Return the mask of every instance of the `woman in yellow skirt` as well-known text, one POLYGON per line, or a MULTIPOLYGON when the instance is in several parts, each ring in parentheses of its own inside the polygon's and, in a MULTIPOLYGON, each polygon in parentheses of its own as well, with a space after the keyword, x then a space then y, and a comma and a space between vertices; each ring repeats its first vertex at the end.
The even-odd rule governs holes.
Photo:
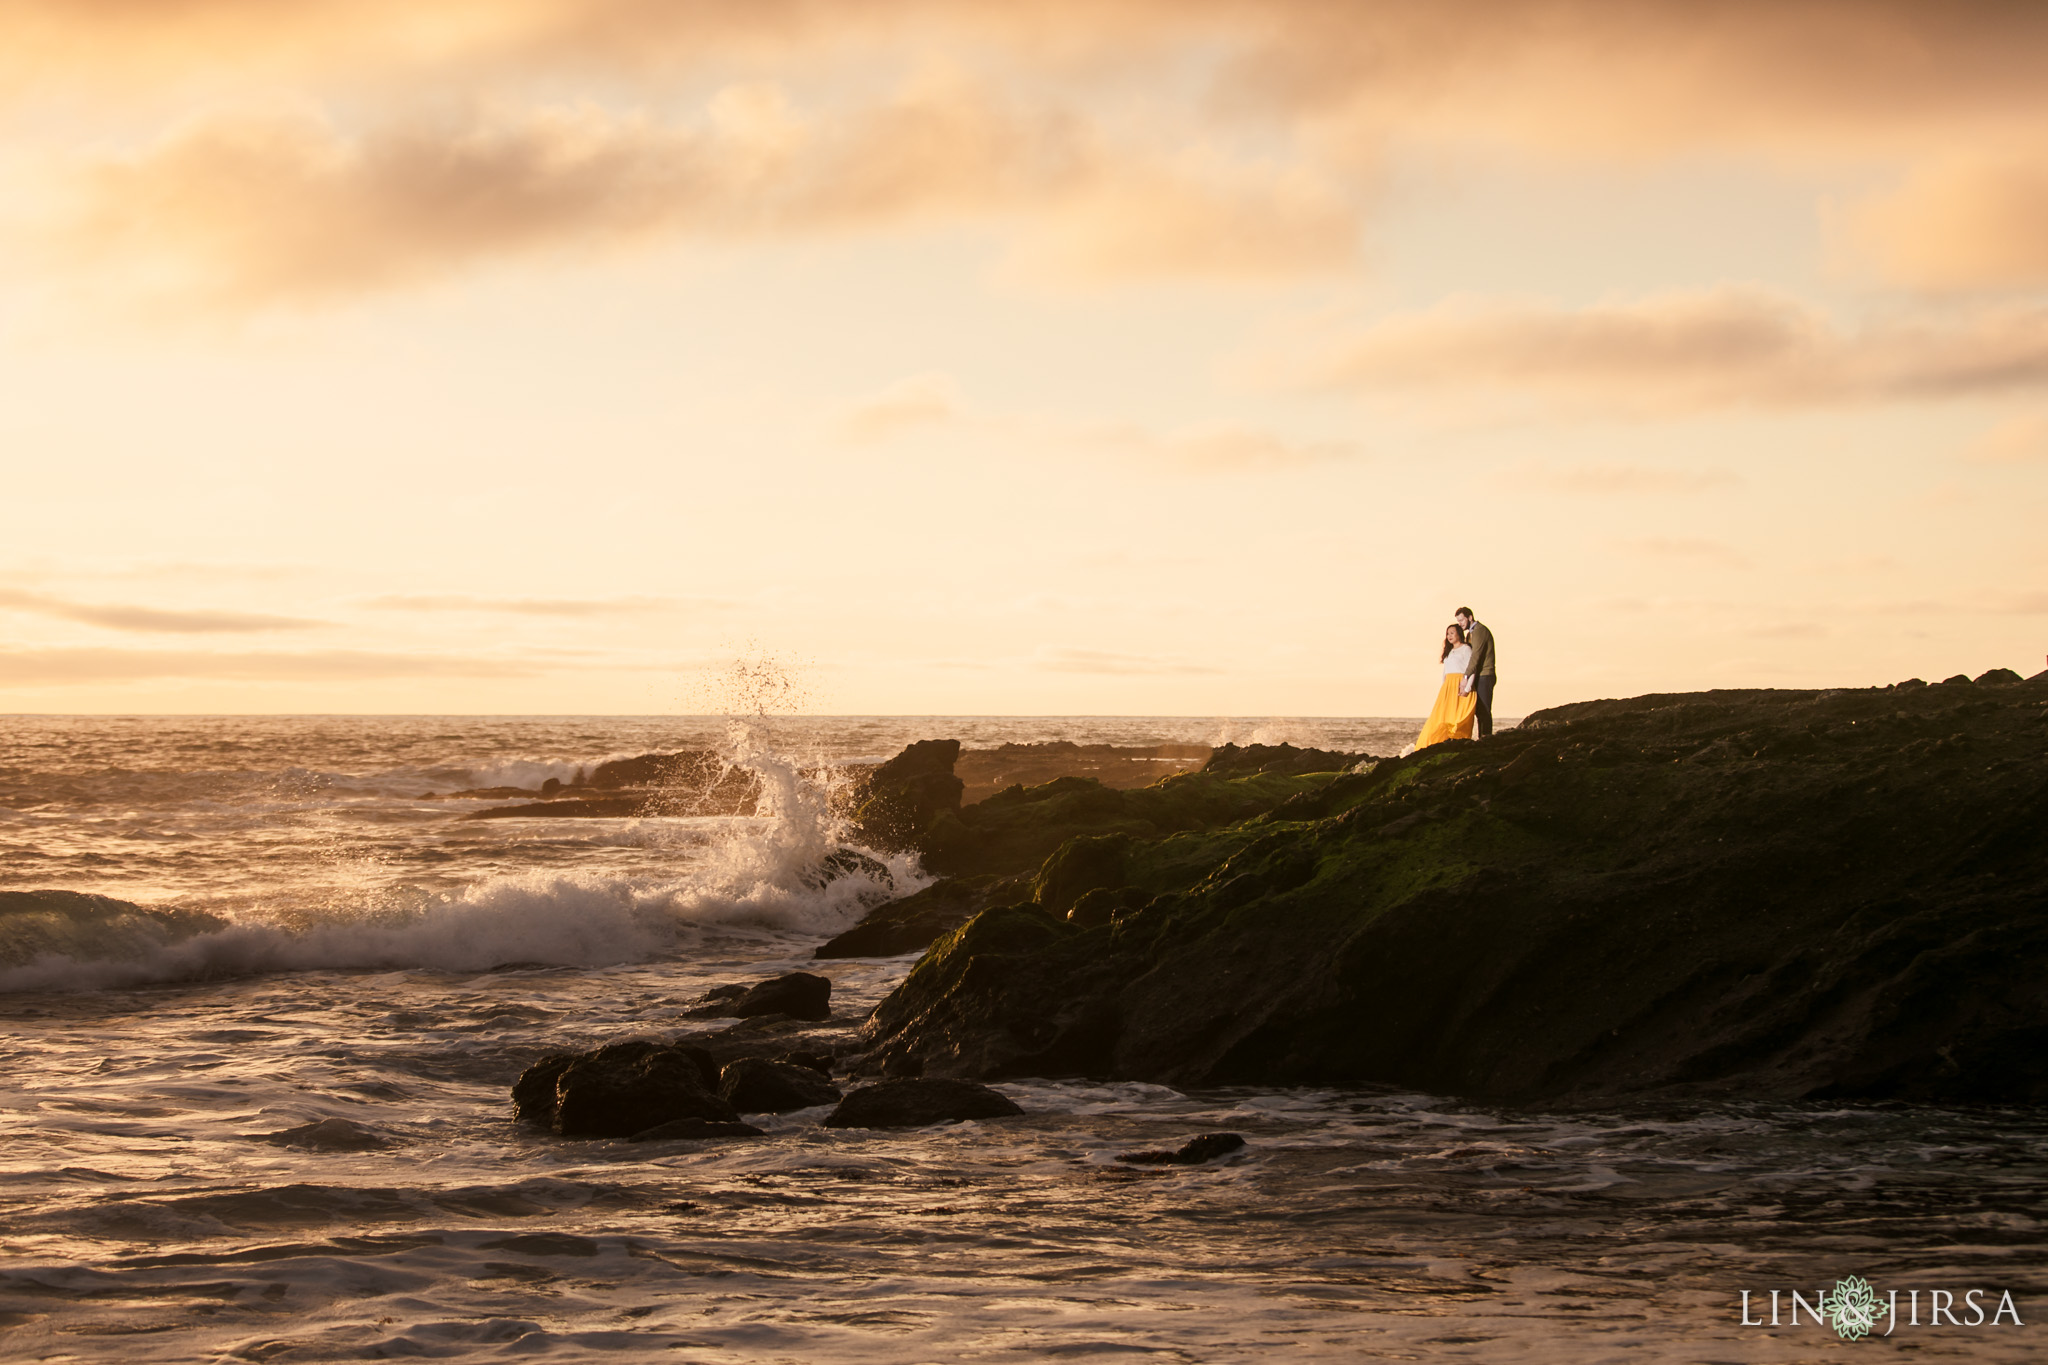
POLYGON ((1442 676, 1435 702, 1414 747, 1419 750, 1452 738, 1472 738, 1477 697, 1464 673, 1473 652, 1460 627, 1453 623, 1446 628, 1441 654, 1442 676))

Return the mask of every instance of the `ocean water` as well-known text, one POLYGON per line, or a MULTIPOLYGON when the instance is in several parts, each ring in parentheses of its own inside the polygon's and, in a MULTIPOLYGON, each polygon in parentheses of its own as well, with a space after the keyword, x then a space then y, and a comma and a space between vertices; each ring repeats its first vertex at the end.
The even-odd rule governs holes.
MULTIPOLYGON (((809 952, 887 892, 869 879, 807 876, 839 841, 817 766, 883 758, 914 738, 1138 744, 1262 740, 1391 753, 1413 735, 1414 721, 1019 718, 343 718, 10 718, 0 721, 0 890, 59 888, 116 896, 157 913, 0 916, 0 1360, 303 1361, 406 1357, 700 1362, 1363 1359, 1792 1361, 1909 1347, 1925 1359, 2041 1359, 2048 1306, 2048 1117, 2037 1111, 1752 1103, 1540 1113, 1383 1090, 1197 1090, 1073 1080, 1004 1084, 1026 1117, 904 1133, 823 1130, 820 1110, 755 1120, 770 1137, 730 1143, 565 1141, 514 1122, 506 1088, 537 1055, 625 1036, 719 1029, 684 1012, 707 987, 816 966, 833 980, 835 1014, 855 1020, 904 976, 913 958, 812 962, 809 952), (766 806, 754 818, 464 820, 484 804, 425 794, 572 778, 606 757, 710 746, 762 775, 766 806), (1813 1322, 1744 1325, 1742 1290, 1754 1321, 1856 1274, 1921 1318, 1856 1344, 1813 1322), (1243 1134, 1243 1153, 1199 1168, 1133 1167, 1114 1158, 1211 1130, 1243 1134), (389 1144, 367 1152, 281 1145, 268 1135, 336 1118, 389 1144), (1929 1322, 1933 1291, 1955 1294, 1954 1322, 1929 1322), (2023 1323, 1989 1321, 2007 1291, 2023 1323)), ((896 890, 922 882, 912 861, 887 863, 896 890)))

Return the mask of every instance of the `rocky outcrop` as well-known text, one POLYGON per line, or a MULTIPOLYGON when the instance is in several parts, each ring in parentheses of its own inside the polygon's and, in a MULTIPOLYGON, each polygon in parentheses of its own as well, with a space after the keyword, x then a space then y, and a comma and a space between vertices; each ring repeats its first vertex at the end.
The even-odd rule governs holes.
POLYGON ((986 875, 944 878, 919 891, 871 910, 859 923, 815 949, 815 956, 822 959, 894 956, 923 949, 944 934, 993 905, 1030 899, 1027 878, 986 875))
POLYGON ((860 841, 870 847, 893 852, 919 849, 924 835, 940 817, 959 812, 964 783, 952 772, 961 747, 957 740, 921 740, 906 747, 901 753, 857 778, 847 800, 860 841))
POLYGON ((578 1054, 559 1054, 542 1059, 524 1072, 512 1088, 518 1115, 566 1137, 626 1138, 678 1119, 731 1123, 738 1118, 732 1106, 716 1092, 720 1077, 714 1060, 701 1048, 636 1038, 578 1054))
POLYGON ((882 1081, 853 1090, 823 1122, 827 1128, 902 1128, 923 1127, 941 1123, 1018 1116, 1025 1112, 1006 1096, 984 1085, 956 1079, 926 1079, 908 1078, 882 1081))
POLYGON ((1118 1154, 1114 1159, 1122 1163, 1146 1165, 1199 1165, 1240 1152, 1246 1145, 1244 1138, 1237 1133, 1213 1133, 1199 1135, 1175 1150, 1145 1150, 1118 1154))
POLYGON ((733 1003, 730 1014, 743 1019, 780 1014, 796 1019, 817 1021, 829 1019, 832 984, 829 979, 812 973, 796 972, 769 979, 755 985, 733 1003))
POLYGON ((1073 846, 1041 869, 1039 901, 992 907, 936 944, 864 1027, 867 1070, 941 1078, 1081 1074, 1184 1084, 1374 1083, 1503 1100, 1586 1098, 1649 1090, 1958 1101, 2048 1101, 2048 734, 2048 680, 1985 680, 1823 692, 1725 691, 1582 703, 1542 712, 1488 741, 1455 741, 1361 771, 1233 780, 1299 784, 1254 819, 1172 832, 1139 826, 1125 801, 1221 774, 1175 779, 1143 792, 1063 791, 1099 821, 1071 834, 1124 840, 1073 846))
MULTIPOLYGON (((1091 889, 1079 867, 1047 869, 1046 863, 1074 838, 1153 841, 1172 834, 1213 829, 1320 792, 1332 775, 1191 773, 1169 777, 1141 789, 1116 790, 1090 778, 1066 776, 1033 788, 1010 787, 975 805, 928 808, 909 839, 927 870, 944 874, 941 880, 914 894, 879 906, 857 925, 818 949, 819 957, 882 956, 917 950, 985 909, 1030 901, 1049 892, 1057 900, 1091 889)), ((927 765, 944 752, 925 750, 927 765)), ((894 829, 910 828, 907 818, 894 829)))
POLYGON ((778 1016, 813 1022, 830 1020, 832 983, 827 977, 796 971, 752 984, 730 983, 708 989, 686 1012, 686 1017, 756 1019, 778 1016))
POLYGON ((783 1113, 834 1103, 842 1099, 840 1090, 811 1067, 759 1057, 741 1059, 727 1065, 720 1076, 719 1093, 739 1114, 783 1113))
POLYGON ((1244 774, 1257 773, 1298 774, 1346 771, 1372 755, 1296 747, 1284 742, 1277 745, 1252 744, 1240 747, 1234 744, 1225 744, 1215 749, 1201 771, 1214 773, 1244 774))
POLYGON ((761 788, 759 776, 706 749, 646 754, 599 763, 586 774, 579 770, 571 783, 552 778, 535 789, 495 788, 460 791, 443 798, 427 793, 420 799, 507 799, 523 795, 540 799, 519 804, 493 807, 466 815, 467 819, 546 818, 618 818, 656 816, 755 815, 761 788))
POLYGON ((1011 787, 1032 787, 1066 776, 1092 778, 1115 790, 1148 786, 1167 776, 1198 770, 1211 758, 1211 746, 1167 743, 1149 746, 1081 745, 1067 740, 1026 744, 1006 743, 989 749, 963 749, 952 770, 964 783, 962 805, 970 805, 1011 787))

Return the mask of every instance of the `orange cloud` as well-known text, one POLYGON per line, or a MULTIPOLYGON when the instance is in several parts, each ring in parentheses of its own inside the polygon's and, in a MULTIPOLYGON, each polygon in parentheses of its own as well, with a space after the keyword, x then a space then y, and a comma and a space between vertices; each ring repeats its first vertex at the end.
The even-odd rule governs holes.
MULTIPOLYGON (((1560 154, 1635 157, 1698 149, 1937 166, 1956 144, 2006 146, 2048 123, 2048 7, 2005 0, 1727 0, 1691 7, 1660 0, 1387 0, 1350 4, 1319 0, 888 0, 830 6, 813 0, 295 0, 0 0, 0 96, 57 91, 72 109, 231 109, 257 92, 288 92, 310 110, 351 110, 351 118, 209 114, 100 169, 73 230, 94 262, 228 303, 322 298, 422 279, 516 252, 696 234, 739 236, 858 230, 954 214, 1017 218, 1014 268, 1033 278, 1253 277, 1348 267, 1388 143, 1475 142, 1560 154), (485 112, 423 119, 403 101, 419 89, 460 94, 485 112), (886 85, 930 68, 951 71, 951 85, 887 97, 886 85), (803 112, 758 80, 763 72, 831 100, 803 112), (698 121, 676 119, 676 102, 737 80, 698 121), (535 90, 589 103, 534 108, 535 90)), ((1859 217, 1855 239, 1894 278, 1940 286, 2048 279, 2040 174, 1996 169, 1928 171, 1859 217)))
POLYGON ((1372 0, 1035 0, 876 0, 836 5, 803 0, 327 0, 10 0, 0 8, 0 71, 8 82, 154 78, 177 83, 254 71, 288 80, 380 80, 397 72, 446 80, 514 79, 540 71, 620 78, 744 61, 830 65, 939 50, 1042 73, 1112 73, 1180 67, 1201 56, 1214 99, 1299 111, 1370 107, 1532 134, 1561 129, 1608 143, 1664 138, 1799 137, 1816 128, 1854 137, 1943 117, 2003 116, 2013 104, 2042 108, 2039 56, 2048 40, 2048 13, 2020 0, 1719 0, 1705 7, 1658 0, 1372 0))
POLYGON ((1852 220, 1851 239, 1891 280, 1922 289, 1965 289, 2048 285, 2048 157, 2038 155, 2029 160, 1947 162, 1915 173, 1899 191, 1865 205, 1852 220))
POLYGON ((1360 332, 1321 343, 1320 353, 1294 363, 1307 382, 1327 388, 1378 392, 1451 389, 1519 392, 1592 410, 1635 414, 1735 406, 1798 407, 1861 401, 1951 397, 2033 388, 2048 381, 2048 309, 2006 309, 1929 322, 1892 321, 1847 330, 1806 305, 1761 291, 1726 288, 1581 309, 1469 300, 1380 322, 1360 332))
POLYGON ((1656 0, 1467 0, 1453 7, 1421 0, 1052 0, 870 0, 858 5, 804 0, 328 0, 11 0, 0 8, 0 49, 18 69, 66 74, 153 69, 183 81, 204 70, 245 70, 252 63, 307 79, 332 72, 503 68, 637 72, 749 57, 842 59, 937 45, 1060 70, 1105 70, 1210 52, 1228 94, 1304 107, 1391 97, 1492 111, 1539 91, 1555 105, 1575 89, 1580 108, 1653 96, 1644 112, 1652 126, 1683 107, 1699 125, 1755 126, 1795 110, 1851 121, 1903 121, 1937 103, 1977 107, 2019 94, 2038 101, 2038 56, 2048 38, 2048 15, 2024 0, 1719 0, 1707 7, 1656 0))
POLYGON ((84 603, 38 592, 0 588, 0 608, 122 631, 177 634, 252 633, 319 628, 332 623, 312 619, 271 614, 208 610, 176 610, 126 604, 84 603))
POLYGON ((72 261, 138 277, 154 289, 232 306, 311 300, 403 284, 482 261, 537 249, 616 245, 662 234, 727 238, 825 232, 1005 212, 1052 225, 1046 246, 1025 251, 1032 266, 1067 273, 1233 274, 1326 268, 1346 258, 1357 220, 1339 195, 1214 158, 1148 167, 1143 149, 1117 148, 1072 116, 1018 109, 953 82, 925 82, 891 98, 828 117, 798 111, 775 85, 728 86, 693 124, 666 124, 586 106, 523 111, 477 108, 460 117, 394 122, 356 133, 308 111, 216 117, 192 123, 136 153, 98 163, 82 179, 72 215, 54 235, 72 261))

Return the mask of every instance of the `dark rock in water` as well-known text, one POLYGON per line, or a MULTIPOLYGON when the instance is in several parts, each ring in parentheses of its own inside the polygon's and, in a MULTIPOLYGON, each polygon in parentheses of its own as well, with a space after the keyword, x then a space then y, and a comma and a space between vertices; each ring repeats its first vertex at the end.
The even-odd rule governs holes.
POLYGON ((783 1113, 837 1102, 841 1097, 840 1090, 810 1067, 757 1057, 743 1059, 727 1064, 721 1075, 719 1094, 739 1113, 783 1113))
POLYGON ((2048 679, 1980 686, 1963 681, 1937 687, 1686 693, 1555 707, 1483 742, 1443 745, 1345 776, 1227 779, 1207 773, 1093 797, 1107 831, 1129 835, 1120 877, 1150 899, 1109 915, 1061 919, 1036 906, 994 906, 939 941, 862 1028, 863 1070, 963 1077, 1081 1074, 1173 1084, 1381 1084, 1515 1102, 1646 1092, 2009 1103, 2048 1101, 2048 679), (1131 829, 1127 802, 1243 782, 1279 784, 1281 798, 1237 823, 1131 829), (1313 799, 1282 806, 1290 781, 1313 799))
POLYGON ((711 1051, 703 1047, 684 1043, 672 1043, 670 1048, 690 1058, 697 1066, 699 1078, 706 1089, 715 1092, 718 1087, 722 1072, 722 1066, 711 1051))
POLYGON ((952 771, 961 749, 958 740, 924 740, 913 743, 863 777, 853 800, 853 820, 865 843, 890 851, 908 851, 919 846, 919 837, 940 815, 960 810, 963 782, 952 771))
POLYGON ((317 1150, 348 1152, 384 1149, 395 1145, 391 1139, 366 1126, 347 1119, 329 1118, 290 1129, 252 1136, 259 1140, 279 1145, 317 1150))
POLYGON ((1189 1165, 1201 1164, 1242 1150, 1246 1144, 1241 1135, 1233 1133, 1200 1134, 1175 1151, 1151 1150, 1118 1154, 1115 1159, 1120 1162, 1135 1164, 1166 1164, 1189 1165))
POLYGON ((792 1065, 806 1068, 829 1078, 833 1068, 833 1057, 825 1053, 802 1051, 793 1051, 783 1055, 776 1060, 792 1065))
POLYGON ((686 1018, 734 1018, 731 1007, 752 988, 743 982, 718 985, 704 992, 693 1006, 683 1012, 686 1018))
POLYGON ((824 1020, 830 1017, 831 982, 826 977, 797 971, 758 983, 731 1005, 730 1016, 741 1018, 750 1018, 772 1014, 783 1014, 801 1020, 824 1020))
POLYGON ((615 1043, 583 1054, 557 1054, 535 1063, 515 1083, 512 1094, 520 1116, 568 1137, 626 1137, 672 1120, 690 1118, 732 1123, 738 1115, 705 1081, 708 1055, 696 1048, 639 1039, 615 1043))
POLYGON ((1966 674, 1957 674, 1943 680, 1942 685, 1970 684, 1973 680, 1966 674))
POLYGON ((1017 1116, 1024 1112, 1012 1100, 985 1086, 962 1080, 932 1079, 893 1079, 868 1085, 850 1092, 824 1121, 824 1126, 842 1128, 914 1128, 946 1122, 1017 1116))
POLYGON ((488 797, 541 796, 541 801, 474 812, 465 819, 491 819, 539 816, 550 818, 622 818, 669 815, 753 815, 758 809, 761 781, 756 773, 731 765, 714 752, 701 750, 646 754, 604 762, 567 785, 551 777, 537 789, 485 789, 453 794, 457 797, 488 797))
POLYGON ((1345 771, 1370 755, 1296 747, 1286 743, 1276 745, 1251 744, 1241 747, 1234 744, 1225 744, 1215 749, 1202 772, 1239 775, 1262 773, 1286 775, 1345 771))
POLYGON ((943 934, 959 926, 990 905, 1028 899, 1028 886, 1023 879, 982 876, 943 878, 924 889, 873 910, 860 923, 818 947, 813 955, 822 959, 893 956, 925 948, 943 934))
POLYGON ((2006 668, 1993 668, 1978 676, 1974 681, 1979 685, 2004 685, 2020 683, 2024 680, 2016 671, 2006 668))
POLYGON ((718 763, 717 757, 701 752, 680 752, 676 753, 652 753, 601 762, 588 776, 584 785, 599 789, 610 789, 664 785, 708 762, 718 763))
POLYGON ((628 1140, 635 1143, 654 1141, 756 1137, 765 1136, 764 1130, 742 1122, 722 1122, 697 1119, 679 1119, 663 1123, 631 1135, 628 1140))
POLYGON ((803 1021, 778 1013, 737 1021, 715 1032, 691 1034, 687 1041, 716 1058, 720 1067, 747 1057, 769 1057, 786 1059, 791 1051, 834 1055, 850 1049, 855 1041, 855 1021, 849 1020, 803 1021))

